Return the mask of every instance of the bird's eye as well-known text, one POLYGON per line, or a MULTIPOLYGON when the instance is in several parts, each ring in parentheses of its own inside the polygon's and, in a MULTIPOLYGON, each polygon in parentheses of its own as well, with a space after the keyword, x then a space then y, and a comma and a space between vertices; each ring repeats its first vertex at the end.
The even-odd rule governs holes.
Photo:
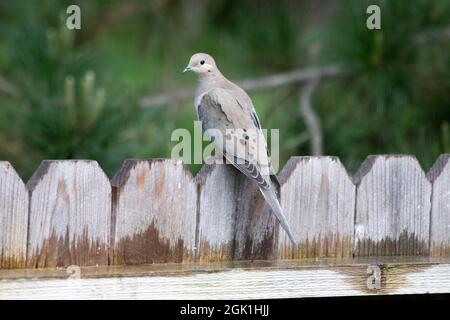
POLYGON ((201 60, 200 63, 202 65, 204 65, 205 61, 206 60, 201 60))

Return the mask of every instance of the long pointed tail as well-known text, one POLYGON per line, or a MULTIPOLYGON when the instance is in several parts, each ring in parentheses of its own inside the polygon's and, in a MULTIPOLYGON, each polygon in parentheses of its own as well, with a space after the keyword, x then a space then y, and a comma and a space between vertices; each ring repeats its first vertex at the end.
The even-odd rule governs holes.
POLYGON ((260 189, 265 199, 272 209, 272 210, 280 224, 287 234, 291 241, 295 246, 297 246, 297 242, 292 233, 283 212, 278 200, 275 190, 272 188, 268 188, 270 189, 260 189))

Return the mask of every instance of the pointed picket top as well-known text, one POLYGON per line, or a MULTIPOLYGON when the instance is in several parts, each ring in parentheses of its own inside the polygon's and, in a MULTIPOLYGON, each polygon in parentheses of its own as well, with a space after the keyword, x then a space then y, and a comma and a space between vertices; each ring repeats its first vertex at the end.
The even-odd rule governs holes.
POLYGON ((322 156, 306 156, 304 157, 291 157, 280 175, 281 190, 280 195, 281 205, 295 237, 300 245, 294 249, 285 232, 280 229, 278 247, 279 259, 306 258, 333 257, 340 258, 352 256, 352 247, 355 203, 355 187, 338 157, 322 156))
POLYGON ((450 256, 450 154, 441 154, 427 175, 433 185, 431 217, 430 236, 430 254, 433 256, 450 256))
POLYGON ((125 161, 120 169, 112 180, 113 192, 113 264, 132 264, 164 262, 186 262, 193 261, 195 256, 195 243, 197 192, 197 187, 193 177, 180 160, 172 159, 151 159, 147 160, 131 159, 125 161))
POLYGON ((354 177, 357 188, 355 231, 355 256, 404 255, 422 255, 428 253, 431 199, 431 185, 416 158, 408 155, 374 155, 368 157, 361 166, 354 177))
POLYGON ((427 177, 432 183, 435 182, 439 177, 441 180, 445 173, 448 169, 449 171, 450 154, 441 154, 435 162, 427 174, 427 177))
POLYGON ((28 261, 28 267, 49 267, 75 265, 106 265, 108 261, 108 254, 110 237, 111 201, 111 187, 107 177, 96 161, 84 160, 47 160, 42 162, 27 184, 30 194, 29 220, 28 261))
POLYGON ((25 268, 26 256, 27 229, 28 227, 28 210, 29 196, 24 183, 18 175, 10 163, 5 161, 0 161, 0 269, 5 268, 25 268))

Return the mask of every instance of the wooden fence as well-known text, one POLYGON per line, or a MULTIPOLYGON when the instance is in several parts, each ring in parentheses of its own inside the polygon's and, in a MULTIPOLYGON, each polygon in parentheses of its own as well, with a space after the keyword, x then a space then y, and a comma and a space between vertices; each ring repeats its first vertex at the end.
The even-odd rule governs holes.
POLYGON ((450 154, 440 156, 427 175, 414 157, 402 155, 369 156, 351 179, 337 157, 292 157, 279 174, 281 184, 280 201, 294 234, 299 240, 299 248, 293 248, 285 234, 278 226, 258 190, 248 179, 228 165, 207 165, 194 177, 178 159, 126 160, 111 182, 95 161, 83 160, 43 161, 26 186, 8 162, 0 162, 0 267, 4 269, 13 268, 36 268, 74 265, 89 266, 117 264, 175 263, 244 260, 278 260, 312 258, 342 258, 377 256, 406 256, 439 257, 450 256, 450 154))

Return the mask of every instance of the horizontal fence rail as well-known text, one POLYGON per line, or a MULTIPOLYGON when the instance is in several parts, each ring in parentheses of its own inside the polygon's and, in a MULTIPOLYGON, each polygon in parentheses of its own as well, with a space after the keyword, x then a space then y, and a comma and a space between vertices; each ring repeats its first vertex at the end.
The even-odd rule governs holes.
POLYGON ((383 155, 369 156, 353 177, 349 176, 338 158, 326 156, 316 157, 292 157, 280 173, 280 203, 300 245, 294 249, 284 232, 279 227, 256 186, 230 165, 205 165, 194 178, 178 159, 126 160, 110 182, 96 161, 84 160, 44 160, 26 185, 8 162, 0 161, 0 269, 21 268, 61 267, 71 265, 87 266, 132 264, 201 262, 244 260, 278 260, 312 258, 326 258, 343 259, 354 257, 389 256, 450 257, 450 154, 440 156, 426 175, 415 158, 407 155, 383 155))

